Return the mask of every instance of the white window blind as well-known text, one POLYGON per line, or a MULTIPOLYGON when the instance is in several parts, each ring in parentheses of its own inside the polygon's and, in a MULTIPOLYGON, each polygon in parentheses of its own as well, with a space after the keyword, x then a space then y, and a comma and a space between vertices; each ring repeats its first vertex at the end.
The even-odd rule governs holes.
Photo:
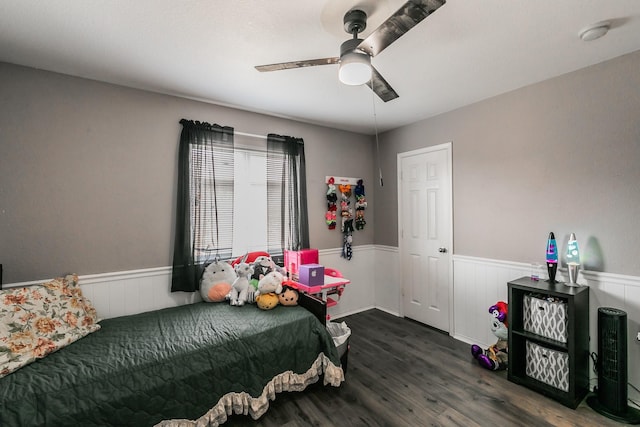
POLYGON ((233 228, 234 162, 234 155, 233 150, 215 145, 191 145, 191 173, 190 188, 192 193, 191 202, 191 212, 192 230, 196 230, 193 236, 197 259, 201 261, 211 259, 217 255, 224 257, 230 256, 232 248, 233 228), (215 187, 215 192, 210 190, 215 187))
POLYGON ((192 155, 193 177, 191 184, 193 206, 192 213, 192 222, 201 226, 192 228, 201 231, 193 236, 199 261, 211 261, 216 255, 224 259, 238 256, 253 251, 267 251, 273 255, 282 254, 283 230, 282 223, 287 224, 292 218, 282 218, 283 212, 289 212, 282 208, 284 201, 281 187, 287 180, 287 173, 284 164, 284 155, 271 155, 268 162, 266 152, 266 139, 240 134, 234 134, 234 151, 217 146, 211 147, 196 146, 191 150, 212 150, 212 152, 201 151, 196 155, 192 155), (212 199, 214 192, 204 191, 201 186, 215 186, 216 199, 212 199), (200 209, 195 209, 195 204, 201 204, 200 209), (268 201, 267 194, 272 195, 268 201))
POLYGON ((267 167, 267 184, 269 188, 270 201, 269 199, 266 213, 268 220, 268 252, 273 255, 278 254, 282 254, 283 247, 286 247, 286 238, 284 234, 286 230, 286 225, 296 218, 289 218, 289 209, 284 208, 288 202, 285 195, 282 190, 283 185, 287 185, 287 177, 285 159, 284 155, 280 154, 271 154, 267 167))

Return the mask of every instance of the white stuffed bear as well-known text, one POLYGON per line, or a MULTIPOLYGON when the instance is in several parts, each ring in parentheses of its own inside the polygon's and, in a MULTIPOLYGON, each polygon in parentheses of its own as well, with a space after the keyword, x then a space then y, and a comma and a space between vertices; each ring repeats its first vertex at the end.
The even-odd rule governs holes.
POLYGON ((285 277, 280 273, 276 271, 273 271, 268 273, 258 281, 258 289, 255 294, 257 298, 257 296, 263 294, 271 293, 280 294, 282 291, 282 283, 285 277))
POLYGON ((233 268, 229 263, 221 261, 214 261, 205 268, 200 284, 200 293, 204 301, 209 302, 220 302, 225 301, 231 290, 233 284, 237 277, 233 268))
POLYGON ((230 295, 230 304, 234 306, 241 306, 245 304, 245 302, 250 301, 249 294, 250 288, 253 289, 249 283, 249 279, 253 272, 254 271, 253 266, 244 262, 241 262, 235 266, 235 270, 237 277, 233 283, 230 295))

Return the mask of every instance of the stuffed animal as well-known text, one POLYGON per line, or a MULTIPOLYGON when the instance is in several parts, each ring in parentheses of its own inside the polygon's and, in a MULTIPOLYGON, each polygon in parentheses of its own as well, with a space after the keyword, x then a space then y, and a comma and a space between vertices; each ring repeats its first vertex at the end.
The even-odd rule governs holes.
POLYGON ((292 287, 287 285, 283 285, 282 291, 278 296, 279 301, 280 305, 287 306, 294 306, 298 304, 299 295, 298 290, 292 287))
POLYGON ((356 210, 363 210, 367 207, 367 203, 365 197, 363 196, 359 197, 358 197, 355 204, 356 210))
POLYGON ((204 301, 209 302, 220 302, 225 301, 231 290, 232 286, 237 276, 233 268, 227 262, 219 261, 214 261, 206 267, 200 282, 200 293, 204 301))
POLYGON ((484 351, 480 346, 473 344, 471 347, 471 352, 474 357, 479 363, 483 367, 490 370, 501 370, 506 368, 508 363, 508 324, 507 320, 508 310, 508 306, 504 301, 499 301, 488 309, 492 316, 490 326, 491 330, 498 339, 496 343, 484 351))
POLYGON ((252 279, 260 280, 267 274, 274 270, 274 263, 271 258, 272 257, 266 256, 258 256, 253 263, 254 272, 252 275, 252 279))
POLYGON ((241 306, 250 300, 249 295, 250 288, 253 290, 249 283, 249 279, 253 272, 253 266, 244 262, 235 265, 234 271, 235 270, 237 277, 233 283, 230 295, 230 304, 234 306, 241 306))
POLYGON ((268 310, 272 309, 278 305, 279 301, 278 296, 274 293, 270 292, 272 293, 268 293, 256 295, 255 300, 258 307, 263 310, 268 310))
POLYGON ((258 283, 258 288, 256 292, 256 299, 258 295, 270 293, 279 294, 282 292, 282 283, 285 277, 280 273, 276 271, 272 271, 260 279, 258 283))

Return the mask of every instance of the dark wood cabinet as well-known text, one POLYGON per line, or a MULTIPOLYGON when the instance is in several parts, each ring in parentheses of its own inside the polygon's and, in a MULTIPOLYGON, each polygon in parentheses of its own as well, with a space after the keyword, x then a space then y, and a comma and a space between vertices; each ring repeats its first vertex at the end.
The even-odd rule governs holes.
POLYGON ((537 281, 525 277, 508 282, 509 357, 508 362, 508 379, 550 397, 571 408, 576 408, 589 391, 589 288, 585 286, 577 287, 569 287, 562 283, 551 283, 543 280, 537 281), (531 318, 524 319, 528 316, 546 316, 544 304, 546 299, 558 302, 566 319, 558 329, 562 329, 562 338, 531 328, 531 318), (533 297, 544 306, 532 308, 530 302, 533 297), (556 378, 562 378, 561 385, 556 383, 556 378), (538 310, 532 314, 530 310, 538 310), (554 378, 550 382, 547 377, 554 378))

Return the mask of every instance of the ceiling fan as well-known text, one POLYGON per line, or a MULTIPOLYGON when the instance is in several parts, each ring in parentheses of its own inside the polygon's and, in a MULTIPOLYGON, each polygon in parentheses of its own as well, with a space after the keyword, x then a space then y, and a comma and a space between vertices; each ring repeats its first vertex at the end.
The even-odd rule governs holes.
POLYGON ((340 64, 339 77, 340 81, 346 84, 353 85, 366 84, 385 102, 398 98, 398 94, 371 64, 371 59, 440 7, 445 4, 446 0, 409 0, 366 38, 363 40, 357 37, 366 27, 367 14, 359 9, 350 10, 345 15, 343 21, 345 31, 354 37, 342 43, 339 57, 333 57, 262 65, 254 67, 260 72, 264 72, 323 65, 340 64))

